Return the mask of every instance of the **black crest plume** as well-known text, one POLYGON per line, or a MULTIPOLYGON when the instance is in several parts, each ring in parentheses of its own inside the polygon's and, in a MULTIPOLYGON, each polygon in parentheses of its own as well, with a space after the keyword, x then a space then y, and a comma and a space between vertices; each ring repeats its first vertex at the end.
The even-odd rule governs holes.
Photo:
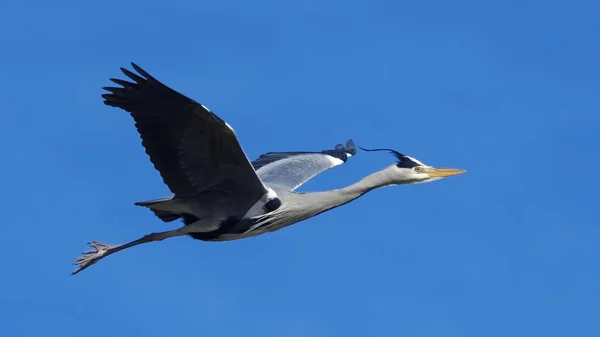
POLYGON ((398 160, 398 162, 396 166, 404 168, 411 168, 419 165, 403 154, 395 150, 391 149, 384 148, 376 149, 367 149, 359 146, 360 149, 366 151, 372 152, 379 151, 387 151, 393 154, 398 160))

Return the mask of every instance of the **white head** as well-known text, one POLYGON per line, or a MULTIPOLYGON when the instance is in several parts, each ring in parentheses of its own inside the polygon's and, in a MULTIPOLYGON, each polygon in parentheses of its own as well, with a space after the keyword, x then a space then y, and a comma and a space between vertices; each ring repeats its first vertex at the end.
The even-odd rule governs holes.
POLYGON ((467 170, 446 168, 437 168, 427 165, 412 157, 400 153, 394 150, 388 149, 374 149, 372 150, 361 148, 362 150, 369 151, 390 151, 399 161, 390 169, 394 173, 392 178, 395 184, 400 184, 421 183, 430 182, 451 176, 459 175, 465 173, 467 170))

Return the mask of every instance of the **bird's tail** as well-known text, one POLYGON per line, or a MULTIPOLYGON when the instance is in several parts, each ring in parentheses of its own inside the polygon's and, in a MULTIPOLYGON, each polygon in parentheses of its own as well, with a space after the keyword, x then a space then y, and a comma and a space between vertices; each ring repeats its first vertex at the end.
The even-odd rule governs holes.
POLYGON ((182 215, 163 209, 165 203, 168 203, 174 199, 171 197, 164 198, 145 201, 136 202, 135 205, 149 208, 158 218, 165 222, 171 222, 181 218, 182 215))

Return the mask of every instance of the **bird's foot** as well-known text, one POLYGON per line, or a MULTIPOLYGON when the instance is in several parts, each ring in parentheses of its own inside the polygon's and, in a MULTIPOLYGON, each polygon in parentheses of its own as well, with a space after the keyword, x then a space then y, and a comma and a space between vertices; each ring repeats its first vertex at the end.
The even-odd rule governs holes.
POLYGON ((83 255, 76 260, 73 264, 79 266, 76 270, 72 272, 72 276, 92 265, 105 256, 106 253, 112 248, 114 248, 114 246, 109 245, 95 241, 92 241, 87 244, 94 249, 82 252, 83 255))

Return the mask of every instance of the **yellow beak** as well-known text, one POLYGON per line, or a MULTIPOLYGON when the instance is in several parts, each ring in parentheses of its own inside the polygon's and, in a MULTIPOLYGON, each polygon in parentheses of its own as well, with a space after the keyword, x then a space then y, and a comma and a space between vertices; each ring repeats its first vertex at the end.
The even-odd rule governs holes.
POLYGON ((462 174, 466 172, 467 171, 462 169, 440 168, 426 168, 423 172, 427 174, 431 177, 445 177, 454 176, 462 174))

